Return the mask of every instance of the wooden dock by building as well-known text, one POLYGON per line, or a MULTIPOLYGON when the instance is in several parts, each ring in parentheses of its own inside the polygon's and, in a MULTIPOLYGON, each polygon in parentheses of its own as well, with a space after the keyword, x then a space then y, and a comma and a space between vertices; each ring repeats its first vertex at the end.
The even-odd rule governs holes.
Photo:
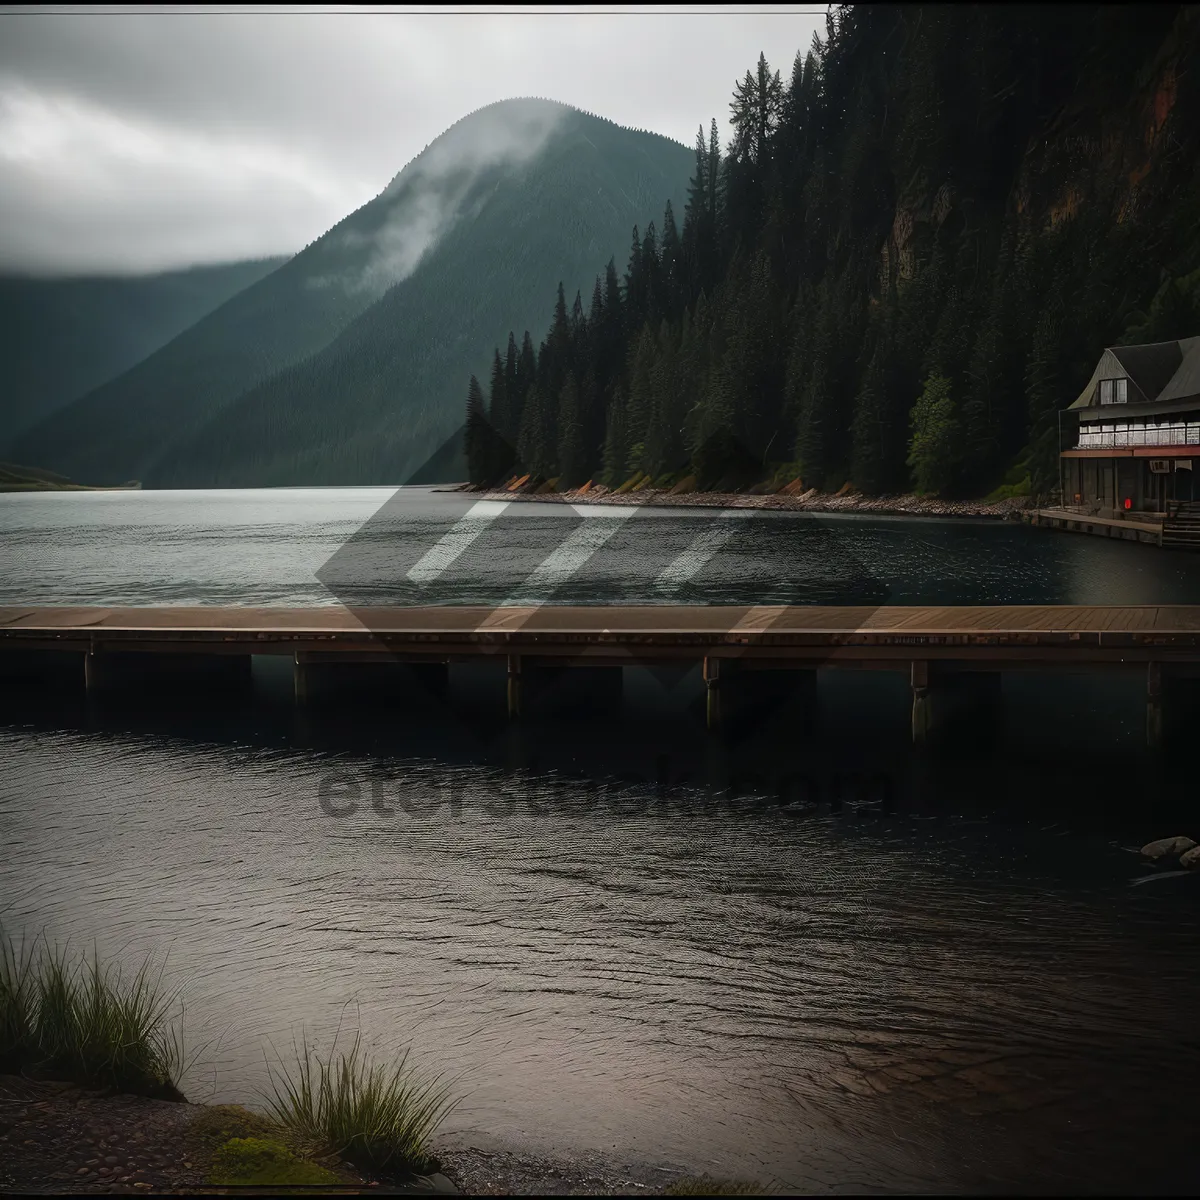
POLYGON ((1159 546, 1164 545, 1164 528, 1162 519, 1155 521, 1139 514, 1139 518, 1105 517, 1070 509, 1053 508, 1035 510, 1029 513, 1026 519, 1030 525, 1139 542, 1159 546))
POLYGON ((947 675, 1018 670, 1122 670, 1142 672, 1146 681, 1148 741, 1161 740, 1163 676, 1200 674, 1200 606, 787 607, 783 606, 544 606, 536 607, 314 608, 108 607, 0 608, 0 672, 9 677, 35 669, 47 652, 79 656, 87 688, 102 688, 124 673, 148 668, 185 673, 198 667, 246 668, 253 655, 287 655, 294 664, 296 696, 305 698, 308 672, 320 665, 359 662, 423 664, 425 670, 445 670, 451 663, 491 661, 508 672, 510 715, 520 714, 523 673, 542 664, 597 667, 692 662, 701 665, 709 694, 709 724, 720 722, 720 686, 730 672, 776 669, 808 671, 824 667, 905 671, 912 684, 914 739, 923 742, 929 729, 930 695, 947 675))

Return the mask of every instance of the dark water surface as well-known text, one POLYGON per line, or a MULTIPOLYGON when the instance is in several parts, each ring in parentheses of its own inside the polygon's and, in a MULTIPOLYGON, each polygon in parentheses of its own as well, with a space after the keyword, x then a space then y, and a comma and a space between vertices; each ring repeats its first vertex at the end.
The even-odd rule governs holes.
POLYGON ((534 599, 576 603, 799 603, 986 604, 1025 603, 1098 604, 1188 603, 1200 599, 1200 556, 993 521, 839 517, 759 511, 629 508, 624 520, 609 507, 513 502, 435 580, 417 585, 406 570, 476 505, 473 497, 418 489, 346 488, 0 495, 0 604, 332 604, 340 601, 402 603, 496 603, 534 599), (587 543, 586 526, 598 529, 593 552, 568 575, 540 585, 532 573, 568 538, 587 543), (672 586, 657 582, 682 553, 707 545, 713 552, 691 576, 672 575, 672 586))
MULTIPOLYGON (((285 663, 256 660, 252 688, 235 694, 89 699, 69 685, 51 695, 6 691, 0 716, 0 921, 122 956, 169 952, 168 975, 186 986, 186 1030, 197 1054, 184 1088, 197 1100, 251 1100, 265 1082, 264 1053, 305 1033, 326 1044, 341 1021, 382 1050, 411 1043, 421 1063, 457 1074, 465 1101, 446 1129, 450 1139, 552 1152, 579 1148, 816 1191, 1196 1191, 1194 1082, 1200 1068, 1200 882, 1145 869, 1129 847, 1198 827, 1188 760, 1144 756, 1140 688, 1127 678, 1004 676, 1002 703, 976 735, 929 757, 909 751, 906 679, 822 670, 815 695, 783 690, 716 740, 704 737, 699 679, 627 668, 623 696, 588 712, 586 687, 560 679, 522 729, 503 721, 503 681, 478 668, 453 668, 448 696, 406 692, 293 707, 285 663)), ((470 508, 470 499, 367 490, 19 496, 0 498, 0 603, 331 603, 351 592, 413 599, 405 573, 338 547, 377 539, 409 564, 470 508)), ((1000 524, 755 518, 669 597, 651 587, 712 517, 645 512, 631 517, 545 599, 834 599, 868 594, 888 603, 1200 601, 1200 559, 1000 524)), ((587 521, 556 506, 511 506, 440 576, 441 599, 509 598, 563 539, 551 522, 587 521)))

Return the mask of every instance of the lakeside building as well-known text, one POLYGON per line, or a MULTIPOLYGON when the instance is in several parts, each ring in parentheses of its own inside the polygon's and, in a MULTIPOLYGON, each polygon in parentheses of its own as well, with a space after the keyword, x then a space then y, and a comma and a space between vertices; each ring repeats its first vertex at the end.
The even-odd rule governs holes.
POLYGON ((1200 499, 1200 370, 1200 336, 1159 343, 1106 348, 1085 388, 1064 414, 1078 423, 1074 444, 1060 452, 1060 477, 1063 505, 1103 517, 1166 514, 1174 503, 1200 499))

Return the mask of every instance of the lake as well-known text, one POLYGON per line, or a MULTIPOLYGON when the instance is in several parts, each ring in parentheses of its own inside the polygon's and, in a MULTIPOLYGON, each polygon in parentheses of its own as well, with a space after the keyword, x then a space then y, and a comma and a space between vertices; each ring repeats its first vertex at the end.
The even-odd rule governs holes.
MULTIPOLYGON (((503 681, 481 668, 452 668, 450 694, 294 707, 286 663, 256 659, 251 688, 230 697, 149 696, 129 701, 6 691, 0 716, 0 921, 132 961, 154 951, 186 992, 185 1030, 196 1054, 184 1087, 193 1100, 254 1100, 273 1052, 359 1028, 380 1052, 410 1044, 420 1064, 455 1075, 465 1100, 446 1128, 446 1140, 555 1153, 575 1148, 808 1191, 1196 1191, 1192 1086, 1200 1063, 1200 884, 1145 868, 1132 848, 1197 827, 1188 762, 1144 756, 1140 685, 1122 677, 1004 675, 1002 709, 980 734, 931 757, 911 751, 905 678, 822 670, 816 697, 787 693, 719 740, 705 736, 697 675, 627 668, 621 703, 578 712, 569 680, 521 727, 503 719, 503 681)), ((472 498, 417 489, 302 489, 267 491, 0 495, 0 604, 606 603, 1147 603, 1200 601, 1200 557, 1008 524, 640 509, 614 516, 526 502, 480 515, 472 498)))

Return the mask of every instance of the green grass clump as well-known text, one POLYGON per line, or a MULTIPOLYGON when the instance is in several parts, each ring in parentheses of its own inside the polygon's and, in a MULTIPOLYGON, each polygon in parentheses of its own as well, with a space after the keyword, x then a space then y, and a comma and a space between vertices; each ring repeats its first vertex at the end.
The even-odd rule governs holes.
POLYGON ((0 1071, 12 1071, 23 1065, 35 1041, 37 987, 36 962, 32 948, 22 945, 19 950, 8 937, 0 937, 0 1071))
POLYGON ((273 1121, 240 1105, 226 1104, 204 1107, 189 1124, 189 1139, 196 1157, 203 1159, 210 1158, 220 1146, 233 1139, 262 1138, 279 1141, 284 1140, 282 1128, 273 1121))
POLYGON ((176 1084, 183 1067, 182 1043, 169 1018, 177 994, 162 987, 162 970, 154 971, 149 957, 131 977, 99 961, 98 955, 73 957, 65 949, 49 948, 39 939, 18 949, 11 938, 0 933, 0 1070, 33 1074, 171 1099, 183 1099, 176 1084))
POLYGON ((752 1181, 722 1180, 706 1175, 691 1177, 684 1177, 673 1182, 664 1189, 664 1194, 671 1196, 714 1196, 763 1195, 767 1194, 761 1185, 752 1181))
POLYGON ((280 1142, 260 1137, 230 1139, 216 1152, 208 1181, 213 1186, 274 1186, 335 1184, 342 1182, 336 1174, 315 1163, 303 1160, 280 1142))
POLYGON ((364 1052, 358 1035, 347 1052, 338 1051, 336 1041, 324 1058, 308 1045, 294 1046, 294 1061, 279 1074, 268 1064, 272 1090, 263 1097, 273 1118, 307 1150, 321 1156, 332 1155, 372 1168, 408 1169, 419 1173, 436 1167, 426 1147, 432 1134, 457 1103, 438 1077, 425 1081, 409 1068, 407 1050, 393 1067, 371 1062, 364 1052))

